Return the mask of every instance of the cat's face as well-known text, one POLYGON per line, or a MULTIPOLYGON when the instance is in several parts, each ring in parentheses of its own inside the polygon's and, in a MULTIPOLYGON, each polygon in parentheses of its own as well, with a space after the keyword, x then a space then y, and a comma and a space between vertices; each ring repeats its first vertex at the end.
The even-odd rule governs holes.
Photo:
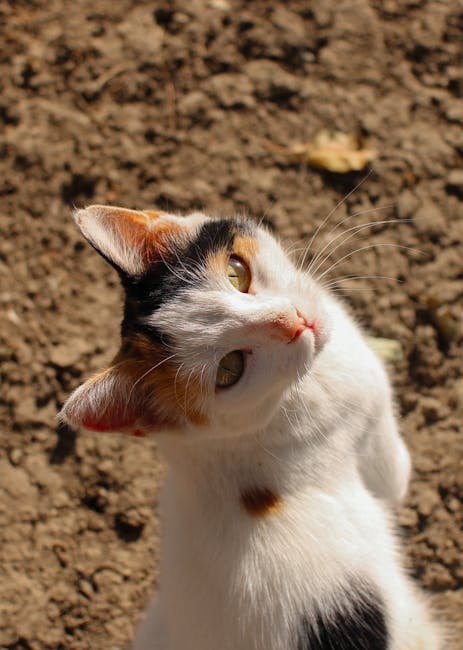
POLYGON ((173 430, 190 435, 237 435, 262 429, 274 413, 285 391, 309 370, 314 358, 325 342, 327 325, 320 290, 310 278, 296 269, 273 237, 264 229, 244 219, 213 219, 196 213, 184 218, 162 213, 138 212, 100 206, 95 206, 77 212, 76 220, 86 238, 119 272, 127 295, 122 330, 122 346, 111 366, 75 391, 63 407, 63 416, 72 424, 100 431, 124 431, 138 435, 161 430, 173 430))

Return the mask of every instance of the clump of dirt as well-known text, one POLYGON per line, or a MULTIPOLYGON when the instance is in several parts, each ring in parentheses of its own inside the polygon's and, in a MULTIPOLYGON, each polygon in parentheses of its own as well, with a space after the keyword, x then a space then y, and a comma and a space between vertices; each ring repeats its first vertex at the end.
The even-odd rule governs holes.
MULTIPOLYGON (((415 470, 410 495, 399 517, 408 552, 410 570, 432 595, 442 620, 456 620, 454 649, 461 647, 463 595, 463 444, 461 428, 463 406, 462 345, 463 133, 461 46, 463 14, 458 2, 331 0, 322 3, 227 0, 191 1, 78 0, 74 3, 21 1, 0 3, 2 33, 0 118, 4 131, 0 146, 0 253, 2 321, 1 331, 0 546, 0 647, 20 650, 87 650, 101 645, 117 649, 126 647, 134 624, 156 578, 158 526, 154 508, 163 473, 153 441, 78 434, 56 424, 55 415, 67 394, 113 355, 117 347, 120 292, 115 274, 82 242, 69 217, 71 206, 93 202, 184 211, 200 207, 217 214, 243 212, 266 219, 282 237, 306 245, 318 225, 363 177, 315 171, 267 148, 268 141, 285 148, 308 140, 322 128, 362 134, 379 153, 372 173, 337 209, 329 223, 340 223, 349 213, 356 226, 373 219, 393 221, 367 229, 335 251, 323 266, 349 255, 325 277, 349 301, 355 314, 373 335, 400 340, 405 356, 392 370, 404 434, 413 453, 415 470), (394 280, 346 279, 366 275, 390 276, 394 280)), ((334 234, 327 225, 316 239, 313 250, 321 250, 334 234)))

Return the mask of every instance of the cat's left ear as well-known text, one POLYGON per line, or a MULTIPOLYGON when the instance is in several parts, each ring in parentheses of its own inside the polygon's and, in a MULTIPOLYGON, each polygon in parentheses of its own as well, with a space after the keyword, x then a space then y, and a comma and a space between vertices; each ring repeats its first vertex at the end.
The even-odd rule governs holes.
POLYGON ((194 225, 194 219, 179 217, 162 212, 144 211, 138 211, 112 206, 93 205, 83 209, 79 209, 74 212, 74 219, 84 236, 99 253, 113 266, 121 273, 131 276, 138 276, 143 274, 153 262, 168 255, 169 250, 177 239, 184 237, 188 229, 194 225))

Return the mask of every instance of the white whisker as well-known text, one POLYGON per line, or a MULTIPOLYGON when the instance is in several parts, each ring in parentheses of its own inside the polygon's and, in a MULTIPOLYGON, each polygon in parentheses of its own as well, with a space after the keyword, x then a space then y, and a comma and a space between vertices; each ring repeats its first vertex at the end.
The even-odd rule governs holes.
POLYGON ((355 187, 337 203, 334 207, 328 214, 315 231, 307 247, 306 252, 301 263, 301 269, 304 264, 313 242, 321 230, 328 222, 333 214, 335 213, 340 206, 344 204, 347 200, 356 190, 360 188, 363 183, 369 178, 372 173, 372 168, 367 173, 355 187))
POLYGON ((385 225, 383 224, 394 225, 410 221, 409 219, 403 220, 385 220, 368 222, 367 224, 360 224, 343 231, 327 243, 317 256, 313 260, 309 267, 308 272, 315 275, 324 262, 331 257, 331 255, 348 241, 361 232, 370 228, 376 225, 385 225), (313 268, 316 262, 326 249, 334 243, 338 239, 348 233, 352 233, 347 237, 345 237, 342 241, 329 251, 327 255, 313 268))
POLYGON ((326 275, 331 272, 334 268, 340 264, 345 260, 351 257, 355 254, 361 252, 365 250, 382 247, 392 247, 400 249, 405 250, 411 251, 415 253, 422 253, 417 249, 412 247, 391 243, 378 243, 362 247, 348 253, 332 264, 328 269, 323 272, 317 280, 319 281, 326 275))

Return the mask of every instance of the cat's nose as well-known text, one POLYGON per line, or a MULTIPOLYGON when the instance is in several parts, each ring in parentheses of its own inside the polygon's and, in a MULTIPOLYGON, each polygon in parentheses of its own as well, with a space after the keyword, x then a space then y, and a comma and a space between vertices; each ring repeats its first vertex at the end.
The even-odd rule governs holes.
POLYGON ((300 335, 307 329, 313 329, 312 325, 309 324, 304 316, 296 308, 293 313, 283 314, 272 320, 270 324, 273 333, 277 335, 280 339, 286 340, 287 343, 292 343, 297 340, 300 335))

